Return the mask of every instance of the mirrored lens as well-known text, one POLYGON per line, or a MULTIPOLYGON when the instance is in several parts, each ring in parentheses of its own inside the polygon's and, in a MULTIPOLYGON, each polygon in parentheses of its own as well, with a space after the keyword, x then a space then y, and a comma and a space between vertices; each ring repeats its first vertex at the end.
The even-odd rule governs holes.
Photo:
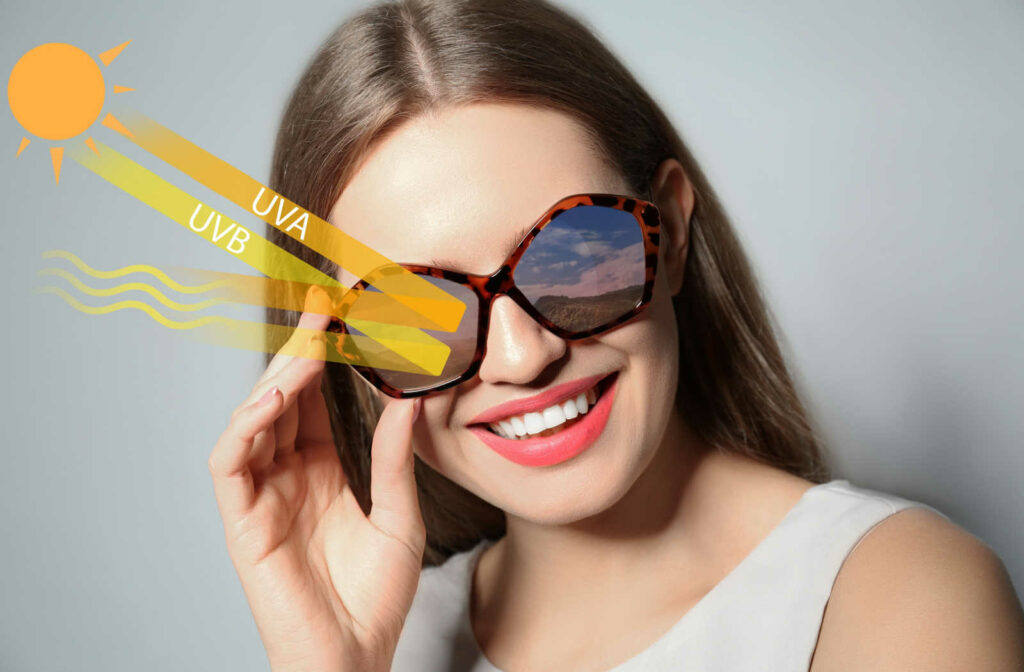
POLYGON ((589 330, 608 323, 632 310, 642 297, 646 274, 642 228, 632 213, 610 207, 594 205, 580 205, 562 212, 544 228, 530 244, 514 271, 515 283, 537 310, 553 323, 564 329, 576 332, 589 330))
MULTIPOLYGON (((455 333, 425 329, 420 331, 450 347, 450 353, 439 375, 432 375, 424 371, 402 354, 402 348, 388 346, 367 336, 367 332, 360 330, 354 320, 346 321, 345 330, 353 337, 350 347, 359 354, 362 361, 372 363, 372 367, 381 379, 393 387, 405 391, 414 391, 450 381, 464 373, 472 362, 477 343, 479 300, 475 293, 465 286, 445 279, 421 275, 424 279, 465 304, 466 310, 455 333)), ((378 291, 368 286, 365 295, 353 302, 350 314, 367 313, 360 310, 359 302, 372 300, 368 295, 378 291)), ((429 351, 423 350, 417 351, 415 346, 403 345, 404 351, 429 358, 438 349, 431 344, 429 351)))

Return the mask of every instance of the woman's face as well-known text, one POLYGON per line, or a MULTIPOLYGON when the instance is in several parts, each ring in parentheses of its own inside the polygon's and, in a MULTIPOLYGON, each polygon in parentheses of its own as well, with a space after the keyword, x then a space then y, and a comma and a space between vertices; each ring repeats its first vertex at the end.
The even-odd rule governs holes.
MULTIPOLYGON (((670 298, 679 283, 686 250, 665 244, 677 232, 665 230, 679 212, 678 204, 670 203, 662 214, 663 228, 653 300, 635 320, 597 336, 569 342, 545 330, 507 296, 499 296, 492 305, 486 352, 477 377, 425 399, 414 433, 414 450, 421 459, 448 478, 513 516, 549 524, 563 524, 586 518, 611 506, 632 486, 659 449, 673 408, 678 372, 677 328, 670 298), (468 426, 474 417, 503 402, 534 396, 564 382, 617 371, 611 408, 604 430, 587 449, 567 460, 549 466, 524 466, 495 453, 468 426)), ((430 265, 432 259, 446 259, 451 270, 484 275, 496 271, 510 253, 506 242, 565 195, 593 192, 631 194, 623 179, 590 149, 581 128, 566 114, 531 106, 510 104, 475 104, 409 120, 372 149, 332 209, 330 221, 395 262, 430 265)), ((354 279, 343 272, 339 279, 350 285, 354 279)), ((372 388, 386 404, 393 400, 372 388)))

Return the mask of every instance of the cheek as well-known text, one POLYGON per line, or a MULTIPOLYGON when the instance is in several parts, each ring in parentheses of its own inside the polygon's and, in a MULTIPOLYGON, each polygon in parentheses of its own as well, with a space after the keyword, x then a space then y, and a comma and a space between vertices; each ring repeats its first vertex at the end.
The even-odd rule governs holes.
POLYGON ((430 467, 450 478, 452 469, 450 462, 454 459, 451 448, 455 443, 451 428, 446 425, 447 419, 451 416, 453 396, 451 391, 425 398, 420 415, 413 427, 413 448, 416 455, 430 467))
POLYGON ((679 331, 674 307, 666 292, 655 296, 650 307, 655 326, 652 338, 656 343, 656 350, 654 356, 651 392, 658 396, 658 404, 651 405, 663 407, 663 413, 666 417, 670 409, 674 406, 679 377, 679 331))
POLYGON ((657 291, 641 317, 623 330, 624 337, 628 331, 630 342, 623 344, 631 358, 641 357, 645 359, 662 363, 660 368, 669 368, 668 363, 677 361, 678 339, 678 330, 675 319, 675 311, 670 299, 657 291))
POLYGON ((662 395, 666 389, 675 390, 674 384, 678 376, 678 359, 679 335, 674 306, 661 277, 659 277, 651 301, 638 319, 620 330, 613 331, 610 335, 616 339, 616 346, 627 352, 634 367, 642 367, 644 375, 650 377, 651 389, 662 395), (667 387, 670 381, 672 387, 667 387))
POLYGON ((674 408, 679 376, 679 336, 674 307, 668 294, 657 287, 651 302, 640 318, 619 330, 614 331, 608 335, 609 344, 625 353, 628 384, 621 389, 621 398, 617 395, 616 404, 621 401, 626 413, 620 416, 636 418, 637 422, 624 424, 622 431, 633 434, 627 440, 642 443, 656 443, 674 408))

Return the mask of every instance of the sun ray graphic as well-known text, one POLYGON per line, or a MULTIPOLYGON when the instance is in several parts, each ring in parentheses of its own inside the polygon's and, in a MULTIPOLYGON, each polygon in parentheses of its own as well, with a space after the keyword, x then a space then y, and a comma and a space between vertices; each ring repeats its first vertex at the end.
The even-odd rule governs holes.
MULTIPOLYGON (((7 88, 9 105, 14 116, 28 134, 22 138, 15 156, 19 157, 31 141, 30 135, 49 140, 66 140, 85 133, 101 115, 106 95, 106 87, 100 67, 90 55, 74 45, 63 43, 46 43, 29 50, 17 62, 11 72, 7 88)), ((50 151, 55 180, 58 185, 64 149, 63 145, 52 145, 50 151)), ((97 57, 104 66, 109 66, 132 40, 127 41, 102 53, 97 57)), ((120 132, 124 127, 109 111, 101 123, 120 132)), ((125 86, 113 85, 113 94, 135 91, 125 86)), ((87 136, 85 142, 93 151, 97 151, 93 139, 87 136)))

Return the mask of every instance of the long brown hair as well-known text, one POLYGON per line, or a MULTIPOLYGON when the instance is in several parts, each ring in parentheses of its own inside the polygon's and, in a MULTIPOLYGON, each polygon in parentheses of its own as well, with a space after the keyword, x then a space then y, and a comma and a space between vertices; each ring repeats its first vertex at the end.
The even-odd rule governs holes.
MULTIPOLYGON (((680 160, 694 188, 696 200, 690 224, 690 245, 682 290, 673 300, 680 332, 680 371, 676 401, 681 416, 701 439, 718 450, 742 453, 817 483, 831 479, 820 443, 797 394, 775 336, 772 321, 751 268, 723 208, 693 156, 658 105, 584 23, 545 0, 398 0, 367 7, 341 24, 316 52, 289 99, 277 135, 269 186, 325 219, 370 145, 406 121, 433 109, 477 102, 517 102, 561 111, 581 122, 598 154, 618 169, 637 194, 648 192, 654 169, 668 156, 680 160)), ((505 531, 504 513, 416 459, 415 472, 427 537, 423 566, 436 565, 485 538, 498 539, 505 531)), ((370 444, 381 408, 376 397, 346 365, 327 363, 323 384, 338 451, 353 491, 365 512, 369 513, 370 444)), ((269 225, 266 236, 273 242, 334 277, 337 266, 269 225)), ((267 321, 295 326, 298 314, 270 309, 267 321)))

